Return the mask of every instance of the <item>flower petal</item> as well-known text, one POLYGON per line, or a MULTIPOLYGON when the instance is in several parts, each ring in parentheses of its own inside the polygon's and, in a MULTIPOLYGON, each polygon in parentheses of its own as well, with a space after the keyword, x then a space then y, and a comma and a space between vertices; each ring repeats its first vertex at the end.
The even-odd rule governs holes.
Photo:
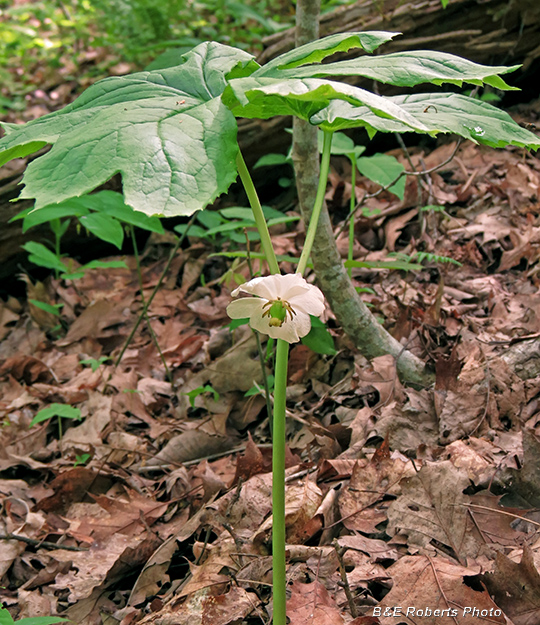
POLYGON ((275 339, 282 339, 290 343, 298 342, 301 338, 309 333, 311 326, 311 321, 308 315, 302 312, 298 312, 292 321, 288 320, 281 326, 270 326, 267 318, 256 321, 257 326, 250 324, 261 332, 266 334, 275 339))
POLYGON ((279 295, 277 283, 278 284, 281 277, 282 276, 276 275, 255 278, 241 285, 231 293, 235 297, 242 293, 253 294, 268 300, 276 299, 279 295))
POLYGON ((267 335, 272 336, 271 332, 273 328, 269 324, 269 317, 262 317, 262 311, 253 314, 250 318, 249 325, 254 329, 258 331, 263 334, 267 335))
POLYGON ((249 318, 249 324, 254 329, 273 338, 282 339, 290 343, 298 342, 301 338, 309 333, 311 326, 310 314, 316 316, 321 315, 325 308, 324 297, 321 291, 315 286, 310 284, 299 274, 291 274, 281 275, 276 274, 253 279, 234 290, 232 294, 234 296, 245 293, 257 296, 252 298, 244 298, 231 302, 227 308, 227 312, 231 318, 249 318), (289 303, 294 312, 292 320, 289 315, 281 326, 270 325, 270 316, 263 316, 265 311, 264 307, 267 303, 279 298, 289 303))
POLYGON ((268 276, 255 278, 241 285, 231 293, 233 296, 237 296, 241 293, 246 293, 253 294, 266 299, 271 300, 279 298, 286 300, 290 297, 298 296, 314 287, 307 282, 300 274, 287 274, 285 275, 273 274, 268 276))
POLYGON ((263 305, 267 302, 259 298, 241 298, 230 303, 227 307, 227 313, 230 318, 235 319, 251 318, 252 316, 257 315, 262 319, 263 305))
POLYGON ((293 309, 297 311, 301 311, 314 316, 319 316, 325 311, 324 297, 319 288, 309 284, 309 290, 301 294, 292 296, 287 299, 293 309))
POLYGON ((306 292, 311 287, 300 274, 296 273, 294 274, 287 274, 279 277, 279 280, 276 285, 276 289, 279 291, 278 295, 283 299, 287 300, 291 297, 306 292))
POLYGON ((269 327, 269 331, 268 333, 271 338, 278 339, 282 339, 290 343, 297 343, 300 339, 296 330, 296 328, 293 324, 289 322, 280 327, 269 327))
POLYGON ((291 323, 294 325, 297 335, 301 338, 307 335, 311 328, 311 321, 309 315, 297 309, 297 313, 294 319, 291 323))

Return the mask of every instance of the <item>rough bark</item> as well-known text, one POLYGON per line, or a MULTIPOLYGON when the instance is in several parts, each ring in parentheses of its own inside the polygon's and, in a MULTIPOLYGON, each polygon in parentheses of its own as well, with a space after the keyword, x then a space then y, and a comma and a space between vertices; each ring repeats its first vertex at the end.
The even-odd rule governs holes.
MULTIPOLYGON (((518 96, 522 102, 538 97, 540 67, 540 0, 451 0, 445 10, 438 0, 360 0, 353 4, 340 7, 320 18, 320 37, 339 32, 365 30, 384 30, 404 33, 380 49, 383 54, 405 50, 424 49, 438 50, 463 56, 478 63, 504 65, 524 64, 520 70, 508 76, 508 81, 523 90, 518 96)), ((283 129, 291 124, 287 118, 269 121, 240 120, 239 140, 249 166, 265 153, 267 145, 272 144, 272 151, 286 153, 291 138, 283 129)), ((262 64, 293 48, 295 41, 295 28, 264 38, 265 49, 257 59, 262 64)), ((359 79, 355 83, 369 90, 372 86, 371 81, 359 79)), ((380 85, 381 94, 397 92, 392 86, 380 85)), ((516 93, 509 95, 515 103, 516 93)))
MULTIPOLYGON (((379 324, 359 297, 345 269, 337 248, 327 207, 323 206, 312 251, 312 257, 318 281, 338 321, 363 355, 370 359, 385 354, 390 354, 396 358, 398 374, 404 382, 428 385, 434 381, 433 375, 421 360, 406 350, 379 324)), ((306 122, 295 118, 293 122, 293 160, 295 168, 296 182, 301 212, 307 226, 317 191, 319 169, 319 156, 317 148, 317 129, 306 122)), ((297 7, 296 45, 301 45, 317 38, 318 32, 319 0, 298 0, 297 7)))

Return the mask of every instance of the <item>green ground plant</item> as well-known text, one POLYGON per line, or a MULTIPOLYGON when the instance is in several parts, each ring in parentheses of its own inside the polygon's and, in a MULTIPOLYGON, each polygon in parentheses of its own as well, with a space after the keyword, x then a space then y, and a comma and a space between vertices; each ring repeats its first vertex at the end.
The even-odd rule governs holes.
POLYGON ((111 360, 110 357, 103 356, 98 359, 92 358, 83 359, 79 361, 81 364, 90 366, 92 371, 93 372, 97 371, 102 365, 111 360))
MULTIPOLYGON (((231 242, 233 248, 239 245, 245 245, 247 236, 250 242, 259 242, 260 238, 251 208, 241 207, 228 207, 214 211, 207 211, 198 213, 196 219, 197 223, 189 227, 189 236, 209 240, 216 249, 222 249, 227 242, 231 242)), ((292 223, 299 220, 300 216, 286 215, 271 207, 263 206, 262 209, 266 220, 269 227, 280 224, 292 223)), ((174 228, 175 232, 182 235, 187 231, 187 224, 180 224, 174 228)))
POLYGON ((82 417, 79 409, 67 404, 53 403, 37 412, 30 424, 29 427, 33 427, 39 423, 50 420, 56 417, 58 421, 58 430, 59 438, 61 441, 63 435, 62 422, 62 418, 74 420, 80 420, 82 417))
POLYGON ((20 619, 16 621, 14 620, 8 610, 0 604, 0 625, 54 625, 55 623, 68 622, 70 620, 60 617, 32 617, 20 619))
POLYGON ((29 253, 29 259, 34 265, 54 270, 56 276, 65 280, 81 278, 86 270, 97 268, 114 268, 127 267, 123 261, 92 261, 74 270, 66 263, 61 251, 61 240, 69 227, 71 219, 75 219, 78 225, 99 239, 121 249, 124 242, 124 227, 135 226, 141 229, 162 234, 164 230, 158 217, 143 215, 134 211, 124 203, 122 194, 111 191, 103 191, 87 196, 71 198, 60 203, 50 205, 35 213, 32 207, 19 213, 10 221, 21 220, 23 233, 40 224, 47 222, 55 238, 45 244, 32 241, 21 246, 29 253))
POLYGON ((499 90, 511 89, 501 77, 518 67, 486 67, 451 55, 430 51, 412 51, 373 56, 369 55, 397 34, 378 31, 336 34, 296 48, 260 67, 250 53, 217 43, 202 43, 186 54, 179 66, 110 78, 95 84, 67 108, 23 125, 3 124, 7 134, 0 142, 0 164, 33 153, 50 143, 52 150, 32 161, 25 171, 23 197, 36 199, 36 210, 89 192, 120 171, 126 204, 147 215, 188 216, 212 203, 239 176, 244 186, 259 233, 263 253, 271 275, 253 279, 232 292, 234 297, 247 293, 256 296, 237 299, 228 306, 230 317, 248 318, 251 327, 276 339, 273 428, 273 624, 286 624, 285 527, 285 420, 288 348, 310 332, 312 316, 319 317, 325 309, 322 293, 302 277, 306 270, 324 200, 334 131, 362 127, 371 138, 378 132, 452 133, 491 147, 513 146, 540 148, 540 139, 518 125, 505 113, 481 101, 454 93, 420 93, 383 97, 334 78, 360 76, 405 88, 423 83, 489 85, 499 90), (266 119, 277 115, 293 115, 321 128, 324 134, 319 184, 296 273, 281 275, 262 207, 237 142, 237 117, 266 119), (350 60, 320 63, 336 53, 355 49, 369 53, 350 60))
POLYGON ((195 399, 201 395, 207 394, 211 394, 215 402, 219 401, 220 396, 211 385, 208 384, 203 386, 198 387, 188 392, 182 394, 187 396, 189 400, 190 405, 193 409, 195 406, 195 399))

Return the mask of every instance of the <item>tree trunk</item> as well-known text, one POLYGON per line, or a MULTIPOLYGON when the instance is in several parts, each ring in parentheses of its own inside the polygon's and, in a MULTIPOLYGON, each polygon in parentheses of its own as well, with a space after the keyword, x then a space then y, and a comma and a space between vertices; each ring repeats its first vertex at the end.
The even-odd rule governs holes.
MULTIPOLYGON (((324 205, 322 210, 312 251, 312 258, 318 281, 338 321, 363 355, 370 359, 385 354, 392 354, 396 359, 398 372, 403 381, 427 386, 434 381, 433 373, 427 369, 423 362, 405 349, 379 324, 359 297, 345 269, 337 248, 327 207, 324 205)), ((308 225, 317 190, 319 174, 319 155, 317 147, 317 128, 302 120, 293 118, 293 158, 299 202, 303 220, 308 225)), ((298 0, 297 11, 296 46, 302 45, 318 37, 318 24, 320 0, 298 0)))
MULTIPOLYGON (((522 92, 507 92, 504 103, 526 102, 538 97, 540 76, 540 0, 450 0, 447 8, 443 9, 440 0, 360 0, 354 4, 342 6, 320 18, 320 38, 338 32, 369 30, 383 30, 404 33, 380 48, 382 54, 406 50, 425 49, 442 51, 465 57, 475 62, 490 65, 524 65, 521 69, 508 76, 509 83, 520 88, 522 92)), ((239 120, 239 142, 244 151, 246 161, 249 167, 266 152, 267 145, 271 145, 271 151, 287 153, 291 136, 283 130, 291 124, 286 117, 269 121, 255 120, 239 120)), ((257 59, 262 64, 293 48, 295 44, 295 29, 291 28, 264 39, 265 49, 257 59)), ((378 85, 381 95, 396 93, 396 89, 390 86, 378 85)), ((372 81, 357 79, 354 84, 371 90, 372 81)))

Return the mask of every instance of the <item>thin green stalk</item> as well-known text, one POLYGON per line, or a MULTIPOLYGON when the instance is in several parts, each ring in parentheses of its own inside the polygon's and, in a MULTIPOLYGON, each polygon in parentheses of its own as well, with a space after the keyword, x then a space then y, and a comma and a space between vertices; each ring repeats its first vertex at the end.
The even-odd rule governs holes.
MULTIPOLYGON (((356 182, 356 172, 357 166, 356 161, 356 157, 353 153, 350 158, 352 167, 351 180, 351 188, 350 209, 349 232, 348 260, 353 260, 354 236, 354 219, 351 217, 355 210, 356 202, 355 188, 356 182)), ((352 267, 348 267, 348 272, 349 278, 352 278, 352 267)))
MULTIPOLYGON (((259 334, 256 330, 252 330, 253 334, 255 335, 260 364, 263 378, 263 382, 265 394, 265 398, 268 418, 270 419, 270 415, 272 414, 272 407, 270 395, 270 392, 266 370, 265 358, 263 353, 262 346, 259 334)), ((247 231, 247 228, 244 228, 244 233, 246 240, 247 263, 251 279, 255 278, 251 261, 250 248, 250 242, 247 231)))
POLYGON ((312 211, 304 245, 297 269, 297 273, 303 274, 306 268, 314 241, 320 214, 324 203, 330 161, 331 147, 333 131, 324 131, 324 138, 319 181, 314 205, 312 211))
POLYGON ((289 343, 278 338, 276 351, 273 426, 273 470, 272 493, 273 513, 272 536, 273 576, 273 625, 286 625, 286 543, 285 520, 285 457, 286 435, 286 393, 289 343))
POLYGON ((272 244, 265 217, 257 194, 252 180, 242 155, 239 150, 236 162, 239 174, 250 204, 261 240, 262 248, 272 274, 280 274, 279 266, 272 244))
POLYGON ((119 355, 114 363, 114 368, 118 367, 126 350, 134 336, 145 314, 150 306, 162 283, 178 250, 186 237, 192 224, 193 224, 197 216, 195 212, 191 217, 184 232, 181 237, 178 238, 175 245, 171 251, 165 267, 155 287, 145 305, 143 305, 143 309, 122 348, 119 355))
POLYGON ((148 313, 144 293, 143 280, 139 253, 136 239, 134 226, 131 223, 129 226, 133 247, 138 279, 141 301, 143 308, 143 313, 152 341, 156 348, 161 361, 164 367, 165 372, 171 386, 174 386, 174 382, 166 361, 161 349, 156 335, 152 327, 148 313))

